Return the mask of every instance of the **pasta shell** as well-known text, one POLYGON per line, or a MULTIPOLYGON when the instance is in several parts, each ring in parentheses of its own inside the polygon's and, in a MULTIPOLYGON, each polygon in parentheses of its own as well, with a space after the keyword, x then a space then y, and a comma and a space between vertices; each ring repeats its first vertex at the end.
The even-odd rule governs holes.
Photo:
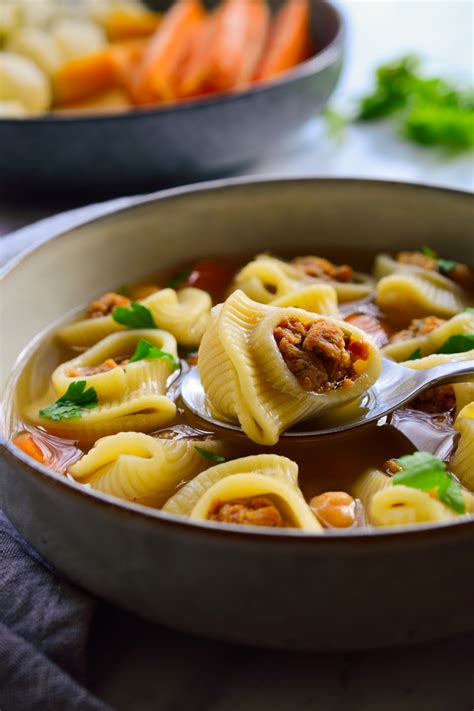
POLYGON ((474 334, 474 313, 468 312, 461 312, 450 319, 427 334, 419 336, 402 341, 391 343, 382 348, 382 353, 386 356, 398 362, 405 361, 413 353, 419 349, 423 357, 438 351, 441 347, 451 336, 461 334, 474 334))
POLYGON ((326 284, 318 284, 305 287, 272 300, 270 304, 276 307, 293 307, 302 309, 311 312, 338 318, 339 316, 338 300, 336 290, 332 285, 326 284))
POLYGON ((455 512, 431 496, 428 492, 402 485, 395 485, 383 488, 374 494, 370 501, 368 511, 370 522, 377 526, 385 526, 406 525, 447 520, 456 517, 455 512))
POLYGON ((428 272, 423 277, 413 274, 395 274, 384 277, 376 284, 376 303, 387 315, 391 322, 402 327, 415 318, 433 315, 448 318, 452 317, 464 308, 465 304, 463 297, 462 290, 453 283, 447 285, 440 283, 435 273, 428 272))
POLYGON ((363 394, 379 375, 381 366, 380 354, 369 337, 360 330, 346 322, 330 320, 352 337, 367 344, 369 355, 368 361, 356 361, 355 365, 361 364, 360 371, 352 386, 320 394, 305 391, 285 363, 273 336, 273 329, 281 320, 294 317, 305 323, 329 318, 297 309, 266 306, 250 300, 240 290, 228 297, 225 303, 214 310, 210 328, 203 338, 199 353, 199 368, 201 379, 212 411, 217 417, 238 422, 249 437, 256 442, 263 444, 275 444, 282 432, 296 422, 306 419, 331 408, 343 405, 363 394))
POLYGON ((70 467, 69 471, 76 481, 90 485, 93 489, 134 502, 155 507, 161 506, 176 489, 178 485, 189 480, 211 465, 211 462, 196 451, 195 445, 199 444, 211 452, 217 452, 220 448, 220 444, 213 440, 197 441, 186 439, 162 439, 136 432, 123 432, 99 439, 91 450, 70 467))
POLYGON ((216 500, 225 501, 265 495, 271 496, 285 519, 294 527, 317 531, 322 531, 321 526, 312 513, 298 488, 298 466, 287 458, 276 455, 257 455, 230 461, 208 469, 180 489, 163 507, 163 511, 179 515, 188 516, 194 520, 207 520, 212 505, 216 500))
MULTIPOLYGON (((177 291, 168 288, 157 291, 139 302, 149 309, 157 326, 171 333, 179 343, 185 346, 194 347, 198 346, 209 320, 209 316, 212 303, 211 298, 207 292, 190 287, 177 291)), ((61 341, 72 347, 90 347, 109 334, 126 330, 124 326, 116 322, 112 316, 108 315, 103 317, 84 319, 69 324, 58 331, 58 335, 61 341)))
POLYGON ((280 298, 306 286, 320 284, 332 286, 335 290, 339 301, 341 302, 359 299, 369 295, 372 289, 372 282, 370 278, 361 274, 355 274, 355 281, 346 283, 333 280, 322 280, 307 275, 285 261, 264 254, 256 257, 254 261, 246 265, 235 277, 234 288, 242 290, 251 298, 262 303, 271 303, 275 298, 280 298))

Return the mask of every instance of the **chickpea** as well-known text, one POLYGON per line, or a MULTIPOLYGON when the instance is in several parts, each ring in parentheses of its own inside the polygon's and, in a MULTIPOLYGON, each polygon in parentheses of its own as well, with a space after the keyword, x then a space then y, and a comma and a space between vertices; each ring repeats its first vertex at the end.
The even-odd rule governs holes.
POLYGON ((344 528, 352 526, 355 521, 355 502, 352 496, 342 491, 335 491, 333 492, 326 492, 311 499, 309 505, 314 514, 322 524, 326 527, 344 528))

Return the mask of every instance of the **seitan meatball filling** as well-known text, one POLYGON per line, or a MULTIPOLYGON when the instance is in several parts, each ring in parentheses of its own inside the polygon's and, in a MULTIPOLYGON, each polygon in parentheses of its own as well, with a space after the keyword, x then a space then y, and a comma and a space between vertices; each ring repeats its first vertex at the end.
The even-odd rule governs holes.
POLYGON ((429 316, 424 318, 417 318, 412 320, 408 327, 392 335, 389 342, 392 343, 396 343, 400 342, 428 334, 446 322, 446 320, 433 316, 429 316))
POLYGON ((109 315, 113 310, 119 306, 127 307, 131 303, 130 299, 125 296, 112 292, 108 292, 95 301, 91 303, 86 312, 86 318, 97 318, 109 315))
POLYGON ((438 265, 437 260, 433 257, 426 255, 419 251, 402 251, 397 254, 396 259, 399 263, 413 266, 417 266, 432 271, 438 271, 438 265))
POLYGON ((341 265, 337 265, 326 259, 314 256, 302 256, 292 260, 291 264, 299 270, 312 277, 325 280, 333 280, 346 283, 353 281, 353 270, 350 266, 345 264, 341 265))
POLYGON ((428 389, 422 393, 412 402, 411 406, 415 409, 431 414, 442 413, 452 410, 456 405, 456 399, 454 390, 451 385, 443 385, 428 389))
POLYGON ((352 386, 355 375, 353 365, 356 360, 367 360, 369 355, 367 344, 359 341, 352 341, 350 336, 346 336, 339 326, 323 319, 305 325, 296 318, 290 318, 279 323, 273 332, 274 337, 283 358, 289 370, 293 373, 304 390, 320 394, 334 389, 341 385, 352 386))
POLYGON ((208 513, 208 520, 245 525, 263 526, 272 527, 284 527, 285 525, 281 513, 270 498, 262 496, 250 498, 235 499, 224 501, 218 499, 213 502, 208 513))

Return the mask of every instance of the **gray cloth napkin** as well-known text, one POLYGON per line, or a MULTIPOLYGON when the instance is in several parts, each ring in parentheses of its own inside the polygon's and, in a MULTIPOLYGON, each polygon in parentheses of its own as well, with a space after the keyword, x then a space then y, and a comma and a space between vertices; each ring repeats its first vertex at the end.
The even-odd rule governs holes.
POLYGON ((0 510, 0 711, 110 711, 110 707, 93 697, 83 685, 85 681, 87 642, 96 604, 92 597, 75 587, 46 565, 21 537, 0 510))

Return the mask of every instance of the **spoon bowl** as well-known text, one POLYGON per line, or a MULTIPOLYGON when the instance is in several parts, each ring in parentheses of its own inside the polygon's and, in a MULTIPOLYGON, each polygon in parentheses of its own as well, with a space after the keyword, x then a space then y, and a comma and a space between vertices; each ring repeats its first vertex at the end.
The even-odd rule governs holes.
MULTIPOLYGON (((377 380, 358 402, 352 403, 352 408, 345 418, 337 418, 337 413, 347 412, 347 405, 337 410, 334 423, 329 425, 327 416, 318 427, 318 420, 308 421, 305 429, 292 428, 282 434, 282 437, 312 437, 333 434, 356 428, 379 420, 405 404, 427 389, 449 383, 461 382, 474 375, 474 359, 457 362, 446 363, 424 370, 412 370, 387 358, 383 358, 381 374, 377 380)), ((209 411, 206 400, 206 395, 199 376, 198 368, 194 367, 184 376, 181 387, 181 395, 185 405, 196 416, 215 426, 242 432, 241 426, 233 422, 214 418, 209 411)))

